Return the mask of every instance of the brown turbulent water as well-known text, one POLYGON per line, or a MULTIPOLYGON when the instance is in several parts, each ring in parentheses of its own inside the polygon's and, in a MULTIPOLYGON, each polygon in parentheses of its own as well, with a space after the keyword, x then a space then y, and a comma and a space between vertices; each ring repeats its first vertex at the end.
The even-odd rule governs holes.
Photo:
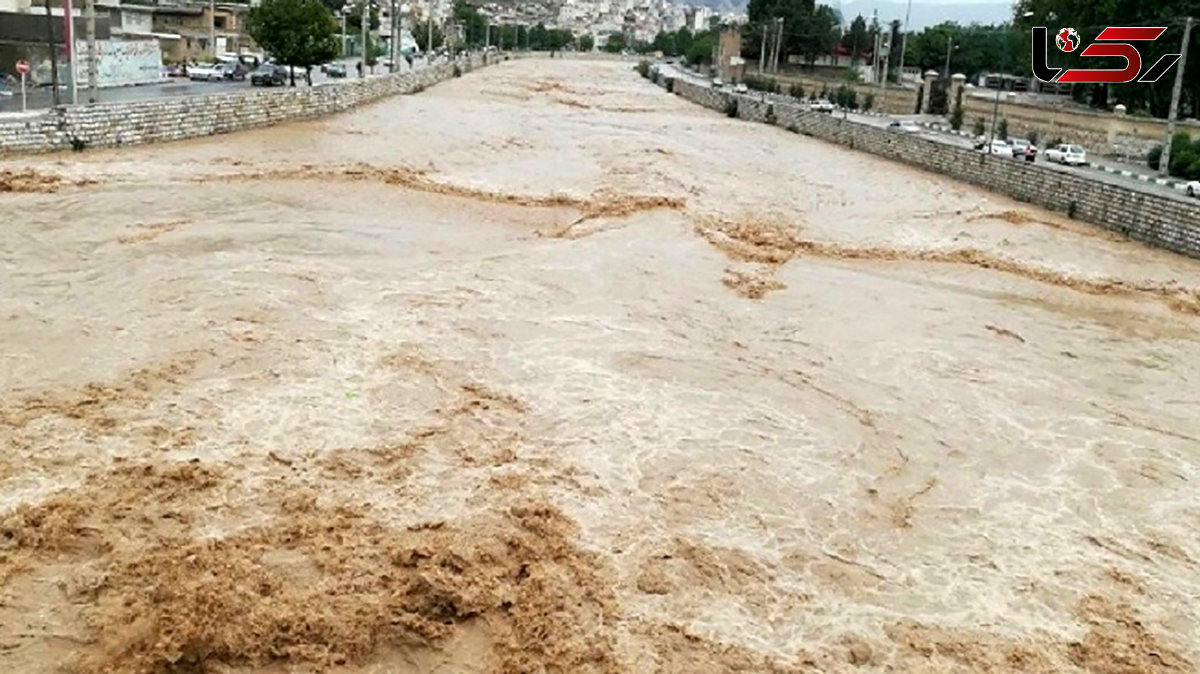
POLYGON ((1198 265, 933 175, 693 107, 640 80, 627 62, 515 61, 335 118, 164 146, 0 162, 0 384, 0 671, 99 672, 1190 672, 1200 667, 1200 366, 1198 265))

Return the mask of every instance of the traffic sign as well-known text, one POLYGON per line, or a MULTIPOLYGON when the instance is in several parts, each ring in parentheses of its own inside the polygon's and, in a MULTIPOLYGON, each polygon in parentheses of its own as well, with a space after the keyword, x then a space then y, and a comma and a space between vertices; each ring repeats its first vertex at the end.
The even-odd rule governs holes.
POLYGON ((18 74, 25 75, 29 74, 31 71, 31 67, 27 60, 18 60, 15 66, 15 69, 18 74))

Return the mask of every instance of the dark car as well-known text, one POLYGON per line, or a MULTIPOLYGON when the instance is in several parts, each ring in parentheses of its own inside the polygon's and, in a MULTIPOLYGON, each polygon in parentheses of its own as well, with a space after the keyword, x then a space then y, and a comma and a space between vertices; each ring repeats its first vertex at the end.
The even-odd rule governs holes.
POLYGON ((243 81, 245 80, 249 72, 246 66, 239 61, 227 61, 220 64, 218 71, 221 79, 243 81))
POLYGON ((250 79, 252 86, 282 86, 286 84, 287 80, 287 69, 270 64, 267 64, 260 67, 251 74, 250 79))
POLYGON ((347 75, 347 68, 344 62, 336 62, 325 65, 325 71, 328 76, 332 78, 345 78, 347 75))

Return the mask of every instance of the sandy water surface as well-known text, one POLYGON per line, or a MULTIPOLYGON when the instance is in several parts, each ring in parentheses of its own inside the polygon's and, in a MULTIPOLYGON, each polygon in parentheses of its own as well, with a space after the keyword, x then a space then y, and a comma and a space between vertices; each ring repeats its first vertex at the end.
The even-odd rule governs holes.
POLYGON ((534 60, 504 63, 424 91, 326 120, 161 146, 0 162, 0 672, 215 672, 1193 672, 1200 666, 1200 265, 934 175, 694 107, 640 80, 627 63, 534 60))

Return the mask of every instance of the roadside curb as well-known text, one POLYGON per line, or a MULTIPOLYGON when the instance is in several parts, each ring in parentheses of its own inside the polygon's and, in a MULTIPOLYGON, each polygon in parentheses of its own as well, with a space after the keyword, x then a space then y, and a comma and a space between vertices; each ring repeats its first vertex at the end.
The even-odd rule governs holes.
POLYGON ((1160 178, 1138 173, 1125 169, 1118 169, 1107 166, 1089 163, 1089 167, 1100 172, 1116 175, 1148 183, 1151 182, 1161 186, 1166 186, 1181 192, 1185 192, 1187 187, 1187 182, 1178 180, 1173 178, 1160 178))

